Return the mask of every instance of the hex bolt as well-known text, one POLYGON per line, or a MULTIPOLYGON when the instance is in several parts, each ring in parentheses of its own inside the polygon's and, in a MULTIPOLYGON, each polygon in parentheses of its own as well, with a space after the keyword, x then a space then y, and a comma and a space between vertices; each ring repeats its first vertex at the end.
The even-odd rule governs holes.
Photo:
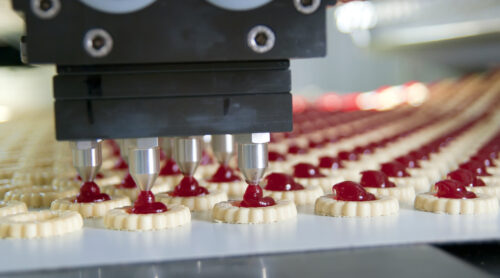
POLYGON ((270 51, 274 47, 275 41, 275 35, 273 31, 269 27, 262 25, 257 25, 250 30, 247 36, 247 44, 254 52, 259 53, 264 53, 270 51))
POLYGON ((301 13, 306 14, 311 14, 315 12, 319 7, 321 3, 321 0, 293 0, 294 5, 297 10, 301 13))
POLYGON ((50 19, 56 16, 59 12, 61 8, 61 5, 60 0, 31 0, 31 8, 34 14, 40 18, 43 19, 50 19))
POLYGON ((111 35, 106 31, 102 29, 91 29, 85 34, 83 42, 84 48, 89 55, 96 58, 106 57, 111 51, 113 46, 113 41, 111 35))

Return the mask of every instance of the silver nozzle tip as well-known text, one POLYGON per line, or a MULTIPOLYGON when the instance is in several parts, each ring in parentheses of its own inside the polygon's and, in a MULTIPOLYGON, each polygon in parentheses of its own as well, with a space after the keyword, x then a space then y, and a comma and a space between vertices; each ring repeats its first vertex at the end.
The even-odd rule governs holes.
POLYGON ((221 164, 227 165, 234 154, 235 150, 234 138, 233 135, 227 134, 221 135, 212 135, 211 145, 215 156, 218 162, 221 164))
POLYGON ((158 142, 158 138, 141 138, 137 139, 128 139, 127 141, 128 150, 129 170, 131 175, 138 186, 142 190, 149 191, 153 185, 159 173, 160 169, 159 157, 160 157, 158 142))
POLYGON ((248 184, 256 185, 260 183, 265 172, 268 164, 268 154, 267 143, 238 143, 238 166, 245 179, 248 184))
POLYGON ((89 181, 93 181, 102 164, 101 139, 95 140, 85 140, 70 142, 70 145, 72 149, 73 157, 73 164, 81 178, 83 182, 89 181))
POLYGON ((179 137, 175 138, 174 144, 174 148, 173 152, 174 154, 174 158, 182 173, 187 176, 193 176, 200 162, 202 155, 201 139, 196 136, 190 136, 188 137, 179 137))

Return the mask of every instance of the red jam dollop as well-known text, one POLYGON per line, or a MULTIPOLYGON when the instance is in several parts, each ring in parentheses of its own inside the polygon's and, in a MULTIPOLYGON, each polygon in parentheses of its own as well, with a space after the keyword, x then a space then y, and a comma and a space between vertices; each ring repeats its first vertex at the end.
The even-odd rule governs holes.
POLYGON ((341 201, 371 201, 376 200, 375 195, 367 192, 360 184, 350 181, 344 181, 333 186, 332 190, 334 193, 334 199, 341 201))
POLYGON ((355 161, 359 160, 359 157, 357 153, 353 152, 346 151, 342 151, 337 154, 337 155, 339 159, 344 160, 351 161, 355 161))
POLYGON ((288 149, 288 153, 293 154, 305 154, 309 151, 305 148, 302 148, 297 145, 291 145, 288 149))
POLYGON ((80 188, 80 192, 77 196, 75 200, 76 202, 81 203, 86 203, 99 202, 106 201, 110 200, 110 199, 109 195, 100 192, 100 188, 98 186, 95 182, 84 182, 80 188))
POLYGON ((141 191, 138 196, 137 200, 134 202, 134 206, 128 211, 129 213, 138 214, 142 214, 161 213, 167 211, 167 206, 164 204, 160 202, 156 202, 155 199, 154 194, 150 191, 141 191))
POLYGON ((113 169, 116 170, 121 170, 128 169, 128 165, 126 161, 125 161, 121 156, 115 165, 114 165, 113 169))
POLYGON ((381 164, 381 171, 387 175, 389 177, 408 177, 411 175, 406 172, 406 169, 404 165, 399 162, 395 161, 391 162, 381 164))
POLYGON ((121 183, 116 185, 115 187, 120 188, 136 188, 137 186, 135 182, 129 172, 124 178, 121 183))
POLYGON ((289 175, 281 173, 271 173, 266 177, 264 181, 266 185, 265 184, 264 189, 272 191, 289 191, 302 190, 305 188, 300 184, 296 182, 295 182, 293 177, 289 175))
POLYGON ((474 173, 468 170, 464 169, 458 169, 449 173, 448 172, 447 178, 453 180, 460 182, 465 186, 471 186, 475 187, 480 186, 485 186, 485 183, 480 179, 475 176, 474 173))
POLYGON ((483 164, 485 168, 486 167, 492 167, 496 166, 492 158, 486 155, 476 155, 472 157, 471 156, 470 160, 477 161, 483 164))
POLYGON ((239 176, 235 174, 233 169, 232 169, 226 165, 221 164, 218 168, 214 174, 208 181, 211 182, 233 182, 241 180, 239 176))
POLYGON ((418 160, 413 157, 414 156, 409 155, 405 155, 397 158, 394 160, 402 164, 408 168, 420 168, 420 165, 418 164, 418 160))
POLYGON ((370 170, 366 171, 361 172, 362 177, 361 178, 360 184, 364 187, 386 188, 391 188, 396 187, 396 185, 388 179, 387 175, 380 171, 370 170))
POLYGON ((244 207, 263 207, 272 206, 276 204, 274 199, 271 197, 263 197, 263 193, 262 188, 258 185, 251 185, 249 184, 244 194, 243 199, 239 204, 236 203, 237 206, 244 207))
POLYGON ((338 158, 333 157, 329 156, 324 156, 319 158, 319 166, 320 168, 337 169, 344 168, 343 164, 342 166, 342 161, 338 158))
POLYGON ((468 170, 472 172, 477 176, 492 176, 486 170, 486 168, 483 163, 477 161, 471 160, 467 162, 460 165, 459 168, 468 170))
POLYGON ((294 171, 293 176, 299 178, 315 178, 324 177, 326 176, 321 173, 319 168, 311 164, 307 163, 299 163, 294 166, 294 171))
POLYGON ((469 199, 477 197, 475 193, 467 191, 465 187, 461 182, 453 180, 448 179, 437 182, 435 185, 435 189, 436 191, 435 196, 442 198, 465 199, 469 199))
POLYGON ((171 195, 169 196, 180 197, 187 197, 200 196, 204 195, 209 194, 208 190, 204 187, 200 186, 198 182, 194 177, 190 176, 186 176, 180 181, 179 185, 176 186, 173 191, 169 193, 171 195))
POLYGON ((268 161, 273 162, 285 161, 286 159, 286 157, 282 154, 278 152, 274 151, 269 151, 268 154, 268 161))
POLYGON ((171 158, 169 159, 167 159, 165 164, 161 169, 159 173, 159 176, 167 176, 178 175, 181 173, 178 166, 175 161, 171 158))

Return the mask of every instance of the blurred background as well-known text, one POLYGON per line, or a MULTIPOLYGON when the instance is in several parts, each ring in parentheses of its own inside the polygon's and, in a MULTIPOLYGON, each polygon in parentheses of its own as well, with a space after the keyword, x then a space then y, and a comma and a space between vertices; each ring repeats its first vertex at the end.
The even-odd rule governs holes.
MULTIPOLYGON (((291 61, 292 78, 292 92, 312 100, 326 92, 334 92, 340 94, 371 91, 385 85, 399 85, 411 80, 430 82, 447 77, 457 77, 467 73, 491 69, 500 63, 500 1, 492 0, 376 0, 372 1, 354 1, 327 9, 328 55, 323 58, 291 61)), ((51 88, 52 80, 55 70, 53 66, 23 66, 19 58, 19 39, 23 32, 23 20, 11 8, 10 0, 0 0, 0 123, 25 111, 46 108, 52 104, 51 88)))

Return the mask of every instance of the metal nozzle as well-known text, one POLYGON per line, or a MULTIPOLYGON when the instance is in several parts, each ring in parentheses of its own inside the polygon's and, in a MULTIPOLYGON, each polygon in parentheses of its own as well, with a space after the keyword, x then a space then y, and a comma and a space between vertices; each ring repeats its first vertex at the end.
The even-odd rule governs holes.
POLYGON ((118 144, 120 149, 120 155, 123 159, 124 161, 128 163, 128 140, 126 139, 117 139, 115 140, 118 144))
POLYGON ((128 139, 126 143, 128 147, 129 172, 140 189, 145 191, 149 191, 153 185, 160 171, 158 137, 152 137, 150 138, 128 139))
POLYGON ((73 157, 73 164, 79 174, 83 182, 89 181, 93 181, 98 171, 101 166, 102 162, 101 139, 95 140, 86 140, 70 142, 70 145, 72 149, 73 157))
POLYGON ((234 153, 234 139, 233 135, 228 134, 225 134, 221 135, 212 135, 211 145, 215 156, 218 162, 221 164, 227 165, 229 162, 234 153))
POLYGON ((161 149, 162 149, 164 153, 167 158, 172 158, 173 154, 173 152, 174 138, 168 137, 162 137, 160 140, 161 149))
POLYGON ((269 142, 269 133, 260 133, 258 134, 246 134, 237 136, 238 146, 238 166, 244 177, 246 182, 253 185, 259 184, 263 176, 268 165, 268 155, 267 142, 269 142))
POLYGON ((174 145, 174 158, 180 170, 184 175, 188 176, 192 176, 195 172, 198 166, 201 159, 202 155, 201 141, 199 137, 193 136, 187 137, 179 137, 175 138, 174 145))

